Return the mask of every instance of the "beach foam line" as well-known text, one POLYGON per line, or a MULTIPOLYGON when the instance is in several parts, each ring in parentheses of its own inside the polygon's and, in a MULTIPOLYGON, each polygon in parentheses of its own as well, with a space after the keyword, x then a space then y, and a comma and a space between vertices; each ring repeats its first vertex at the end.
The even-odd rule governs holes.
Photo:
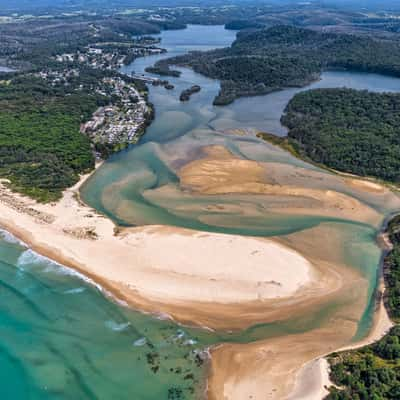
POLYGON ((1 239, 8 243, 22 245, 20 246, 28 248, 29 246, 24 242, 15 236, 11 233, 1 228, 0 229, 0 239, 1 239))
MULTIPOLYGON (((29 265, 46 265, 42 272, 53 273, 74 277, 97 289, 100 292, 123 306, 129 306, 126 302, 118 299, 109 291, 89 277, 74 269, 61 264, 54 260, 40 254, 29 248, 27 248, 19 257, 16 264, 21 269, 29 265)), ((79 288, 69 290, 68 293, 78 293, 79 288)), ((9 236, 13 236, 10 232, 9 236)))

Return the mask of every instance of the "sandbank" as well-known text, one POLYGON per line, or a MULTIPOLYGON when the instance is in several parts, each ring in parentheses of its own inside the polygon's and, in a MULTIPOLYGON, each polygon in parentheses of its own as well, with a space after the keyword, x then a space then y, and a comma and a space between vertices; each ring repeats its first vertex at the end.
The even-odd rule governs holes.
MULTIPOLYGON (((238 158, 223 147, 215 145, 204 148, 204 156, 185 165, 178 171, 181 186, 198 194, 212 195, 252 194, 267 198, 266 211, 296 215, 315 215, 327 217, 339 218, 378 225, 382 222, 382 216, 374 209, 367 204, 352 196, 329 188, 329 183, 332 188, 336 182, 343 184, 349 178, 337 177, 323 172, 311 170, 290 165, 270 162, 259 162, 238 158), (317 185, 321 186, 325 179, 327 189, 318 189, 317 185)), ((371 191, 369 186, 357 185, 356 189, 371 191)), ((381 194, 386 190, 382 188, 381 194)))
MULTIPOLYGON (((321 265, 334 265, 343 280, 341 288, 330 297, 329 304, 334 304, 338 307, 330 311, 326 309, 322 312, 320 320, 305 326, 301 325, 303 332, 275 336, 247 344, 225 344, 212 350, 211 372, 209 382, 209 397, 214 400, 225 399, 233 400, 250 399, 272 399, 276 400, 301 398, 308 399, 320 399, 320 393, 326 393, 324 387, 327 383, 327 370, 320 370, 326 363, 318 359, 348 344, 357 330, 357 322, 365 307, 366 292, 368 285, 367 281, 352 268, 344 265, 339 269, 344 257, 339 250, 347 239, 342 237, 340 229, 336 224, 324 224, 324 225, 289 235, 280 239, 285 244, 295 244, 297 250, 308 258, 312 255, 314 263, 321 265), (313 380, 313 386, 308 385, 313 380)), ((316 310, 309 306, 307 311, 312 321, 324 306, 321 302, 316 310)), ((303 320, 307 321, 307 313, 303 320)))
MULTIPOLYGON (((115 226, 111 221, 79 201, 79 188, 87 177, 83 177, 76 186, 66 191, 59 203, 44 205, 10 192, 5 186, 0 186, 0 225, 22 239, 35 250, 90 277, 133 307, 144 311, 167 314, 181 323, 205 326, 215 329, 242 329, 261 322, 274 322, 316 311, 323 305, 338 299, 351 304, 344 314, 334 315, 323 327, 296 334, 272 338, 248 344, 228 344, 212 349, 211 376, 209 383, 209 398, 214 399, 262 399, 286 399, 298 386, 299 373, 306 364, 314 375, 318 369, 311 361, 348 344, 356 329, 356 321, 365 306, 366 280, 342 262, 340 251, 340 240, 328 226, 322 226, 279 239, 268 239, 199 232, 175 227, 153 226, 123 229, 115 226)), ((239 160, 219 146, 208 148, 206 157, 183 166, 181 170, 181 184, 183 188, 211 194, 247 193, 298 198, 304 205, 285 209, 291 213, 329 215, 378 225, 383 217, 372 208, 351 196, 339 192, 293 185, 292 180, 299 179, 309 182, 320 177, 309 171, 290 166, 285 170, 285 182, 281 183, 282 176, 268 172, 281 170, 281 165, 239 160)), ((305 373, 300 379, 304 381, 309 374, 305 373)))
POLYGON ((297 307, 301 310, 326 298, 342 286, 342 277, 333 266, 324 267, 317 265, 286 245, 275 240, 191 231, 186 229, 158 226, 124 229, 116 228, 112 222, 80 202, 78 190, 85 178, 78 184, 65 192, 63 198, 55 204, 41 204, 11 192, 2 185, 0 192, 0 225, 22 239, 35 250, 63 264, 74 268, 91 277, 126 302, 145 311, 169 314, 177 321, 222 329, 240 329, 259 322, 272 321, 294 313, 297 307))

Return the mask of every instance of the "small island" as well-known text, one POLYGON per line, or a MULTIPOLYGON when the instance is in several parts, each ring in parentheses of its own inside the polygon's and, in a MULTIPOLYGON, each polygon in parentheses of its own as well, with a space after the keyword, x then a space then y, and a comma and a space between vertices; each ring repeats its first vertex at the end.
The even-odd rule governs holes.
MULTIPOLYGON (((206 51, 197 51, 158 61, 150 72, 166 75, 178 74, 179 71, 170 69, 169 66, 187 67, 212 79, 218 79, 222 85, 220 91, 214 100, 214 105, 226 105, 241 97, 267 94, 288 87, 303 87, 319 79, 323 70, 334 68, 379 73, 395 76, 400 75, 400 52, 396 41, 377 37, 352 35, 347 33, 330 33, 284 25, 278 25, 261 29, 252 29, 238 34, 237 38, 230 47, 206 51)), ((230 27, 242 27, 251 26, 252 22, 238 22, 227 25, 230 27)))
POLYGON ((172 70, 167 66, 164 65, 160 63, 158 63, 154 66, 145 68, 145 72, 162 76, 169 76, 178 78, 181 74, 181 72, 177 70, 172 70))
POLYGON ((189 88, 184 90, 183 90, 180 96, 180 101, 182 102, 189 101, 192 95, 201 91, 201 87, 198 85, 194 85, 189 88))

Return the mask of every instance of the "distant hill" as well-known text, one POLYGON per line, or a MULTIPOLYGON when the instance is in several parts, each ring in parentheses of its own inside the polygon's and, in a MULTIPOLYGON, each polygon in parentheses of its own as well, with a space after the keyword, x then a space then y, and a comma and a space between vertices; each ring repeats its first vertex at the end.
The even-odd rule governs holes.
POLYGON ((363 9, 368 9, 377 11, 390 10, 400 10, 400 2, 397 0, 322 0, 319 4, 329 6, 331 7, 344 8, 348 7, 359 11, 363 9))
POLYGON ((170 7, 179 6, 217 6, 233 4, 240 5, 251 4, 279 6, 286 5, 296 5, 309 6, 324 6, 340 8, 350 8, 360 10, 364 8, 375 10, 400 10, 400 2, 397 0, 311 0, 307 2, 299 0, 0 0, 0 9, 3 13, 13 11, 39 11, 47 9, 64 9, 68 10, 85 9, 107 9, 117 7, 139 7, 148 8, 160 6, 166 6, 170 7))
POLYGON ((46 9, 63 9, 67 10, 88 9, 106 9, 124 7, 133 7, 150 8, 160 6, 164 7, 185 6, 218 6, 228 4, 235 4, 242 5, 250 3, 275 4, 287 4, 293 2, 290 0, 269 0, 265 1, 251 0, 0 0, 0 14, 6 12, 14 11, 19 12, 24 11, 39 12, 46 9))
POLYGON ((113 2, 102 0, 32 0, 0 0, 0 7, 2 11, 18 11, 41 10, 49 8, 53 9, 57 8, 64 9, 72 9, 84 7, 84 8, 88 7, 101 8, 113 2))
POLYGON ((96 10, 117 8, 130 7, 150 8, 159 6, 163 7, 186 6, 195 6, 204 7, 208 6, 237 5, 269 5, 277 7, 286 5, 307 7, 308 8, 325 6, 339 9, 348 8, 359 11, 363 9, 368 9, 376 11, 393 10, 400 10, 400 2, 397 0, 312 0, 308 1, 296 0, 0 0, 0 13, 21 12, 39 13, 50 10, 71 10, 96 10))
POLYGON ((383 40, 373 37, 322 32, 286 25, 279 25, 268 28, 254 31, 243 31, 238 34, 235 42, 228 48, 204 52, 196 52, 160 61, 155 65, 166 74, 170 66, 176 65, 190 67, 196 72, 221 81, 221 91, 214 100, 215 105, 227 105, 239 97, 265 94, 287 87, 302 87, 318 79, 322 71, 331 68, 336 68, 377 73, 400 77, 400 46, 398 40, 383 40))

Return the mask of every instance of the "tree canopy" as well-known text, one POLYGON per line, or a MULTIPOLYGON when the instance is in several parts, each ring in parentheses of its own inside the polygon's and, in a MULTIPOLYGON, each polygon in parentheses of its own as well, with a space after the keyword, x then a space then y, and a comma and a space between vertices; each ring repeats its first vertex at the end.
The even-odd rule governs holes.
POLYGON ((299 152, 312 160, 337 170, 354 173, 363 176, 371 176, 397 183, 400 182, 400 94, 384 93, 376 93, 346 89, 318 89, 299 93, 290 101, 286 109, 286 114, 282 117, 282 121, 289 129, 288 137, 291 143, 296 146, 299 152))

